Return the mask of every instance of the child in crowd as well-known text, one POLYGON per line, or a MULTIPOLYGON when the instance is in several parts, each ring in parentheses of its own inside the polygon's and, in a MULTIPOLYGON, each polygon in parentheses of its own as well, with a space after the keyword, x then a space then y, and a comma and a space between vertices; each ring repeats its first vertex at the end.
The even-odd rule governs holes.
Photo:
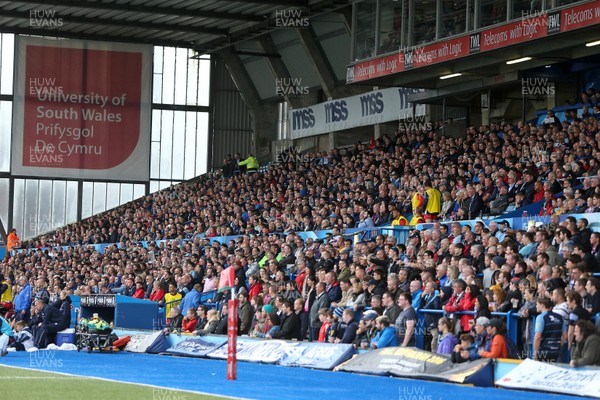
POLYGON ((196 314, 197 310, 192 307, 188 309, 186 317, 183 318, 182 325, 182 332, 192 333, 194 331, 198 321, 196 314))
POLYGON ((477 348, 475 344, 474 337, 470 334, 462 334, 460 337, 460 344, 458 344, 454 347, 454 351, 451 355, 451 359, 453 363, 462 363, 471 360, 471 353, 477 354, 477 348))
POLYGON ((18 351, 26 351, 34 346, 33 335, 30 329, 25 322, 21 320, 15 323, 15 327, 16 333, 14 338, 15 342, 10 344, 9 348, 10 347, 14 348, 18 351))
POLYGON ((322 343, 327 341, 328 337, 329 331, 333 322, 333 312, 329 309, 323 308, 318 311, 319 316, 319 320, 320 320, 322 324, 320 328, 319 333, 318 342, 322 343))

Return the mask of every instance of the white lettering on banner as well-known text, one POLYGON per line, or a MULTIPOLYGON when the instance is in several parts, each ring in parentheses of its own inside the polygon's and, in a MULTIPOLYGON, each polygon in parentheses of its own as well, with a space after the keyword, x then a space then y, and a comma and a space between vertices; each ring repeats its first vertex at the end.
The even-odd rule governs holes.
POLYGON ((358 95, 326 102, 300 109, 290 110, 289 115, 289 120, 292 139, 296 139, 320 134, 396 120, 402 115, 411 116, 424 114, 425 110, 423 106, 415 105, 408 101, 408 95, 421 91, 417 89, 397 88, 388 88, 358 95))
POLYGON ((508 39, 508 36, 506 32, 500 32, 495 34, 489 33, 485 33, 484 36, 484 45, 489 46, 497 44, 500 44, 508 39))
POLYGON ((597 384, 600 380, 600 370, 597 369, 593 370, 577 369, 566 367, 565 368, 550 364, 536 361, 530 359, 526 359, 520 364, 507 374, 495 382, 499 386, 521 389, 529 389, 555 392, 581 396, 588 396, 600 398, 600 386, 597 384))
POLYGON ((574 11, 570 11, 565 14, 566 25, 572 25, 580 23, 585 22, 594 18, 591 8, 587 10, 583 10, 578 12, 574 11))

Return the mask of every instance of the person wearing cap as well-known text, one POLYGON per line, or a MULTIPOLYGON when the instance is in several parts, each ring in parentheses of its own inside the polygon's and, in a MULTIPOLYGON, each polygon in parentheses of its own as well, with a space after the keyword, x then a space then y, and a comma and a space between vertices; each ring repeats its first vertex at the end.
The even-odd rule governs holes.
POLYGON ((338 316, 338 320, 337 325, 335 331, 335 335, 333 343, 340 343, 349 344, 354 342, 356 338, 358 328, 358 324, 355 320, 355 315, 352 309, 348 308, 343 310, 342 315, 338 316))
POLYGON ((489 322, 486 328, 486 332, 488 336, 485 349, 479 349, 478 353, 481 358, 508 358, 508 349, 504 335, 502 319, 494 318, 488 321, 489 322))
POLYGON ((371 310, 368 310, 363 314, 358 326, 354 343, 353 347, 357 349, 359 348, 365 350, 369 348, 372 340, 375 336, 377 334, 377 330, 375 325, 375 321, 378 316, 377 313, 371 310))
POLYGON ((377 331, 377 335, 372 339, 370 347, 373 349, 398 346, 398 342, 396 338, 396 330, 394 326, 390 326, 390 320, 385 316, 380 316, 375 320, 377 331))

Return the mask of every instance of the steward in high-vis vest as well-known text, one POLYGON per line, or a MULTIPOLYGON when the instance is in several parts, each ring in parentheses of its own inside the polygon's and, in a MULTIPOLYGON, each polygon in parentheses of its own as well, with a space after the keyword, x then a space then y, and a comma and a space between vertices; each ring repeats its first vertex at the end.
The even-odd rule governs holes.
POLYGON ((392 212, 392 221, 391 225, 394 226, 407 226, 408 224, 408 220, 402 215, 400 213, 396 208, 392 212))
POLYGON ((8 302, 12 303, 13 299, 13 295, 11 285, 7 282, 2 274, 0 274, 0 303, 8 302))
POLYGON ((432 184, 430 180, 426 180, 424 184, 425 189, 424 204, 424 218, 427 222, 434 221, 438 220, 438 215, 441 211, 441 199, 442 197, 440 191, 432 187, 432 184))
POLYGON ((253 172, 257 172, 260 166, 257 160, 253 155, 254 154, 249 154, 248 158, 244 160, 239 162, 239 166, 245 166, 246 168, 246 172, 249 173, 253 172))

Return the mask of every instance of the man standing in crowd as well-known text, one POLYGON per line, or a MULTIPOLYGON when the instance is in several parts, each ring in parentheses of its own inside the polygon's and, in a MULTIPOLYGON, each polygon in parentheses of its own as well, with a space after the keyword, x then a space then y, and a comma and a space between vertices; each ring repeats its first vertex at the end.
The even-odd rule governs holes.
POLYGON ((24 275, 20 276, 18 281, 20 288, 19 292, 15 298, 14 306, 15 314, 16 321, 24 320, 24 321, 28 322, 30 318, 30 312, 32 301, 32 297, 31 288, 27 279, 24 275))
POLYGON ((395 323, 398 343, 402 347, 413 347, 415 344, 415 330, 417 319, 416 313, 412 306, 412 296, 408 291, 399 295, 398 304, 402 310, 395 323))
POLYGON ((536 309, 539 314, 536 319, 535 324, 534 350, 535 360, 542 361, 549 361, 556 362, 560 355, 561 346, 564 342, 563 338, 566 329, 562 319, 559 315, 552 311, 552 301, 546 297, 537 298, 536 305, 536 309))
POLYGON ((326 282, 318 282, 316 285, 316 296, 314 301, 310 310, 309 318, 310 322, 310 334, 311 332, 310 340, 315 341, 318 337, 319 333, 322 323, 319 318, 319 310, 323 308, 329 309, 330 305, 330 300, 326 292, 326 282))

